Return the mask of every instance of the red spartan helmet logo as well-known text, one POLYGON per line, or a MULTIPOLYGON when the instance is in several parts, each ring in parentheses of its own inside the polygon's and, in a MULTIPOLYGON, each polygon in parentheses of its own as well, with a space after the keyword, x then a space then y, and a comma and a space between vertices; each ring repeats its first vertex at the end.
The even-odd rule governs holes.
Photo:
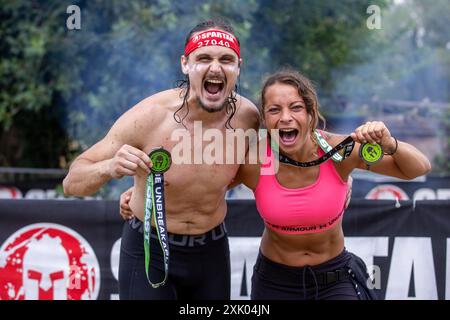
POLYGON ((367 199, 378 200, 409 200, 409 198, 407 194, 400 188, 394 185, 387 184, 383 184, 375 187, 369 191, 365 198, 367 199))
POLYGON ((40 223, 27 226, 17 231, 7 239, 0 249, 0 300, 37 300, 75 300, 96 299, 98 295, 100 274, 98 262, 93 250, 84 238, 72 230, 61 225, 46 223, 40 223))

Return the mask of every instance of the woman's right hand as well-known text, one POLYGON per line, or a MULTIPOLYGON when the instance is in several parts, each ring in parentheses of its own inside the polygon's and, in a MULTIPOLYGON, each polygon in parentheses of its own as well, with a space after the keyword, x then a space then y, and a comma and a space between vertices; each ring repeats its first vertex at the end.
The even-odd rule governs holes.
POLYGON ((131 198, 133 190, 133 187, 132 187, 128 189, 128 190, 121 194, 120 199, 120 214, 124 220, 129 220, 133 218, 134 216, 130 206, 129 207, 129 202, 131 198))

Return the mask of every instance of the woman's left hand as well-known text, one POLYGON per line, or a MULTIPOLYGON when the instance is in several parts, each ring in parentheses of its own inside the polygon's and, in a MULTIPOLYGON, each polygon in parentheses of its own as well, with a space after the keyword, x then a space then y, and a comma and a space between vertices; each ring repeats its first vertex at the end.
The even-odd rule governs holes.
POLYGON ((376 143, 382 145, 385 150, 394 150, 396 145, 395 139, 391 135, 388 129, 384 123, 380 121, 371 121, 373 122, 368 122, 358 127, 352 134, 351 132, 351 137, 357 142, 362 144, 367 143, 375 144, 376 143))

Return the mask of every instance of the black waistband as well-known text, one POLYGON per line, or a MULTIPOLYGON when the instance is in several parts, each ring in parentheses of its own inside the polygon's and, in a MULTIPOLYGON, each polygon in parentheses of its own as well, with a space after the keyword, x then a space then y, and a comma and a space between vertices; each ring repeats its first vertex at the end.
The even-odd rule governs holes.
POLYGON ((268 276, 276 274, 283 277, 283 280, 289 283, 301 283, 304 276, 305 280, 305 284, 309 286, 318 285, 324 286, 350 278, 350 273, 347 264, 350 258, 350 253, 345 250, 336 257, 326 262, 316 266, 292 267, 275 262, 265 257, 260 251, 259 253, 255 267, 260 273, 267 274, 268 276))
MULTIPOLYGON (((168 232, 168 240, 169 244, 177 246, 192 247, 201 246, 206 244, 209 242, 219 240, 227 235, 227 231, 224 222, 223 222, 211 230, 205 233, 197 235, 186 235, 176 234, 168 232)), ((131 228, 143 234, 143 222, 135 217, 128 221, 131 228)), ((157 234, 156 228, 152 226, 151 237, 153 239, 158 239, 157 234)))

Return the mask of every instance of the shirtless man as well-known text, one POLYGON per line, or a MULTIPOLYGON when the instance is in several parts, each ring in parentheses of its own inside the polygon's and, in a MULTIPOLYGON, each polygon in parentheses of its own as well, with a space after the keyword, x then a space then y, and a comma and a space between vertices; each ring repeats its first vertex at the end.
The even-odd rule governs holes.
MULTIPOLYGON (((170 152, 178 142, 170 139, 174 130, 187 130, 193 139, 194 121, 200 121, 204 130, 212 128, 219 129, 224 135, 227 127, 247 129, 258 127, 259 112, 252 102, 234 92, 242 61, 240 57, 239 43, 227 21, 214 20, 200 23, 187 36, 184 54, 181 58, 181 70, 186 75, 187 87, 167 90, 148 97, 123 114, 116 122, 104 138, 76 158, 63 182, 64 192, 68 195, 86 196, 94 193, 109 180, 129 176, 134 176, 134 188, 129 204, 135 217, 123 226, 119 271, 119 293, 121 299, 230 299, 230 266, 228 241, 223 223, 227 209, 225 198, 226 191, 239 169, 239 164, 173 164, 165 174, 165 201, 170 252, 170 268, 166 284, 153 289, 146 278, 142 227, 146 179, 152 165, 148 155, 153 148, 161 146, 170 152)), ((151 262, 148 274, 152 280, 164 278, 163 256, 153 230, 150 242, 151 262)))

